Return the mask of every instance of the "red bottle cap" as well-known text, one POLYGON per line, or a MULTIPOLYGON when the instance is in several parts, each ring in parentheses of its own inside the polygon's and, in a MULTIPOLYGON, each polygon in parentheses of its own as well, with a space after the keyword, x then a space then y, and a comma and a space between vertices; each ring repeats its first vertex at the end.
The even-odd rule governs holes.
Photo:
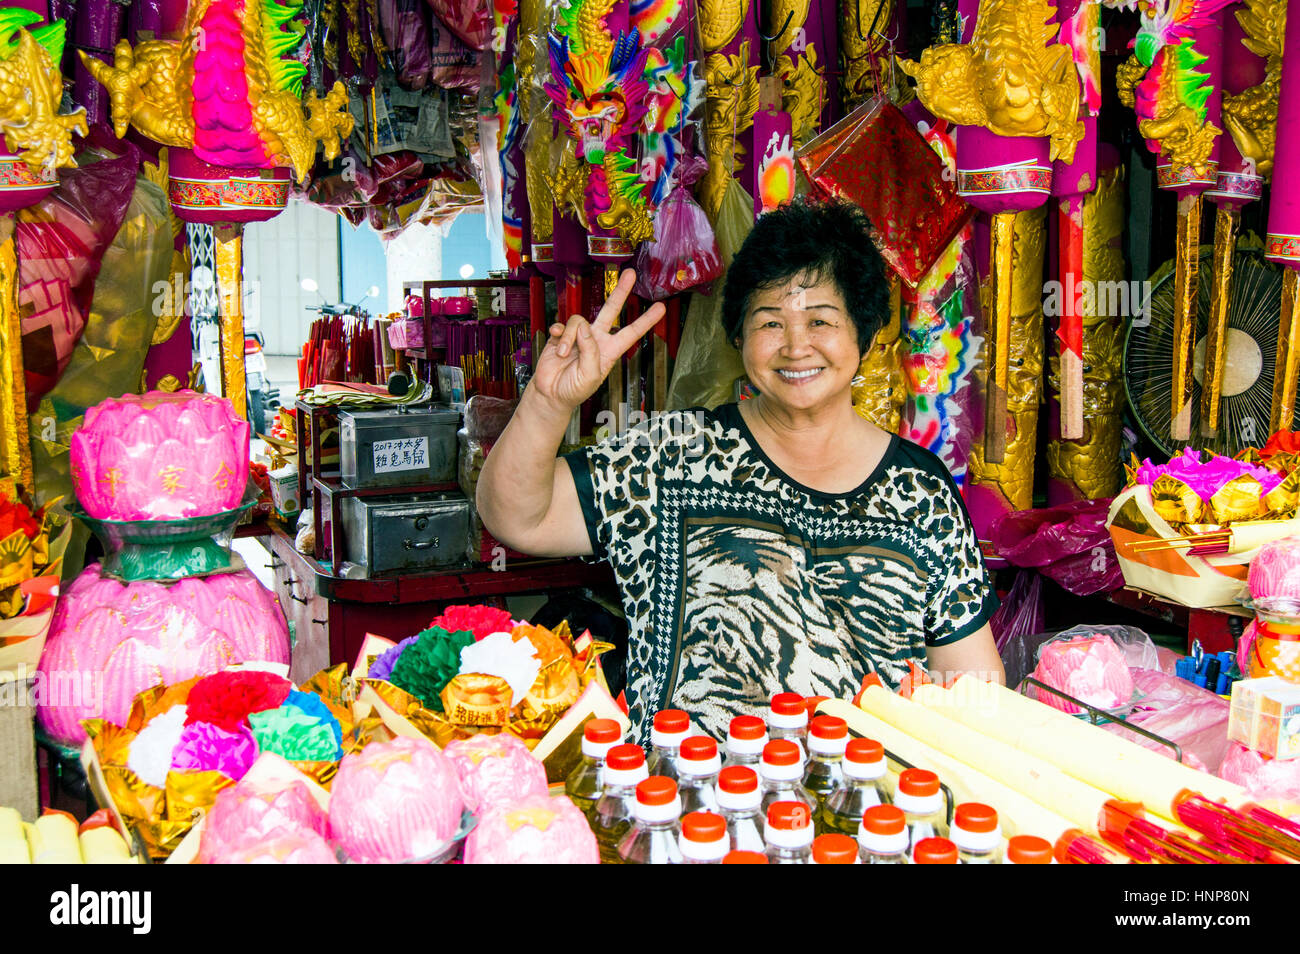
POLYGON ((879 835, 896 835, 904 831, 906 823, 905 813, 894 805, 883 804, 874 806, 866 810, 863 817, 862 824, 869 832, 879 835))
POLYGON ((900 774, 898 787, 900 792, 909 795, 919 797, 933 796, 940 791, 940 784, 938 776, 932 771, 922 769, 910 768, 905 770, 900 774))
POLYGON ((847 724, 845 720, 839 717, 822 715, 811 719, 809 732, 818 738, 829 739, 839 739, 847 737, 847 724))
POLYGON ((630 770, 638 768, 645 763, 645 756, 643 750, 635 744, 628 743, 617 745, 610 749, 606 757, 606 765, 613 770, 630 770))
POLYGON ((762 719, 752 716, 737 716, 732 719, 729 726, 729 736, 739 740, 754 740, 761 739, 766 733, 766 727, 762 719))
POLYGON ((637 801, 644 805, 666 805, 672 802, 678 795, 676 781, 663 776, 651 776, 637 784, 636 791, 637 801))
POLYGON ((916 844, 913 854, 914 864, 958 864, 958 850, 955 844, 946 838, 932 838, 923 839, 916 844))
POLYGON ((679 757, 687 761, 707 761, 717 756, 717 745, 714 739, 701 735, 687 738, 683 741, 679 750, 679 757))
POLYGON ((884 752, 882 744, 874 740, 866 738, 854 738, 849 741, 846 748, 845 756, 846 760, 857 763, 873 763, 884 759, 884 752))
POLYGON ((811 808, 802 801, 777 801, 769 805, 767 816, 768 825, 777 830, 793 831, 807 828, 811 826, 811 808))
POLYGON ((1017 835, 1008 840, 1007 858, 1017 864, 1051 864, 1053 853, 1052 845, 1047 841, 1036 836, 1028 835, 1017 835))
POLYGON ((758 779, 757 774, 751 767, 740 765, 723 768, 718 776, 718 786, 720 790, 732 794, 743 794, 755 791, 758 787, 758 779))
POLYGON ((678 709, 665 709, 657 712, 654 718, 654 729, 667 734, 684 732, 689 729, 689 717, 687 713, 678 709))
POLYGON ((773 696, 770 703, 772 712, 779 715, 794 716, 802 714, 806 715, 806 711, 803 697, 796 693, 784 692, 773 696))
POLYGON ((769 862, 765 855, 760 852, 740 850, 734 850, 729 852, 723 859, 722 864, 768 864, 769 862))
POLYGON ((998 817, 996 811, 988 805, 974 802, 968 802, 957 805, 954 814, 954 822, 955 826, 967 832, 980 833, 994 832, 998 827, 998 817))
POLYGON ((846 835, 837 833, 827 833, 814 839, 812 847, 812 857, 817 864, 852 864, 856 862, 858 855, 858 846, 855 840, 846 835))
POLYGON ((593 719, 584 724, 584 737, 589 741, 595 743, 605 743, 618 742, 622 734, 618 723, 611 719, 593 719))
POLYGON ((681 823, 681 833, 686 840, 701 843, 711 843, 719 841, 727 836, 726 821, 724 817, 718 814, 700 811, 690 813, 684 816, 681 823))
POLYGON ((762 761, 770 765, 786 766, 798 764, 801 760, 801 755, 799 747, 795 742, 787 739, 777 739, 769 742, 765 745, 762 755, 762 761))

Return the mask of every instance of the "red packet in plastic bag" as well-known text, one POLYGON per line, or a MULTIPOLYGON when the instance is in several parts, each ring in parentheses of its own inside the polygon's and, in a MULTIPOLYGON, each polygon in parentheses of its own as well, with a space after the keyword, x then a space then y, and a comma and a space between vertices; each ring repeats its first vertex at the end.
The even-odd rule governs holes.
POLYGON ((909 287, 915 287, 975 211, 956 194, 954 183, 945 177, 943 163, 900 110, 886 100, 874 98, 800 149, 796 159, 810 182, 826 196, 848 199, 862 208, 872 222, 874 242, 882 256, 909 287))

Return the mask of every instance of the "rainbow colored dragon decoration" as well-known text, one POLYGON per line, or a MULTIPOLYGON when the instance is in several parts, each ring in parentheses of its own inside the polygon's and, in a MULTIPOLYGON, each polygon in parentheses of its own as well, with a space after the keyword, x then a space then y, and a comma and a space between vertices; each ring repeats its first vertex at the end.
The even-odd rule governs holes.
POLYGON ((327 161, 338 157, 341 139, 350 133, 354 122, 346 110, 348 94, 340 81, 321 99, 312 90, 302 99, 305 65, 288 56, 302 44, 302 28, 293 22, 302 7, 302 0, 198 0, 189 9, 183 39, 143 41, 132 48, 128 40, 118 42, 111 66, 81 51, 81 59, 94 78, 109 89, 114 131, 122 138, 131 124, 149 138, 167 145, 192 149, 199 159, 217 166, 263 169, 289 165, 300 182, 314 163, 318 144, 324 146, 327 161))
POLYGON ((650 48, 647 52, 645 79, 649 89, 647 96, 648 108, 642 124, 642 159, 640 179, 650 189, 649 204, 655 208, 663 201, 674 181, 674 174, 685 154, 684 135, 689 119, 704 102, 704 86, 694 75, 695 62, 687 60, 685 37, 680 36, 670 45, 663 48, 650 48))

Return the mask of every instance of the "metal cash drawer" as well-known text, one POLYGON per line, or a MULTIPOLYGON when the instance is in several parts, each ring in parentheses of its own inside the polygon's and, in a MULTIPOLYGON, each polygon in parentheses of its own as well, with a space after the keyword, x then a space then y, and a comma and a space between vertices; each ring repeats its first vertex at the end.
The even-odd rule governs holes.
POLYGON ((370 576, 397 570, 422 570, 460 563, 466 561, 470 520, 469 500, 459 492, 344 499, 340 502, 347 560, 364 566, 370 576))
POLYGON ((448 483, 456 481, 458 445, 456 433, 460 422, 460 413, 450 407, 425 407, 411 409, 403 407, 373 411, 341 411, 339 415, 340 429, 340 475, 343 485, 351 489, 448 483))

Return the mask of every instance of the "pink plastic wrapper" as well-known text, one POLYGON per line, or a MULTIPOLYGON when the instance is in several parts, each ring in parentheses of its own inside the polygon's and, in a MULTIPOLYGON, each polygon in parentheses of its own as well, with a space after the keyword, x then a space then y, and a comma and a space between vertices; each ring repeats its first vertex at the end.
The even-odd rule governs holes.
POLYGON ((197 861, 201 863, 224 863, 230 855, 244 852, 276 836, 303 832, 323 837, 329 832, 327 816, 302 782, 293 782, 286 787, 283 783, 255 782, 244 780, 220 793, 205 818, 197 861))
MULTIPOLYGON (((1124 655, 1111 639, 1103 635, 1049 641, 1041 646, 1038 665, 1033 674, 1036 679, 1090 705, 1105 709, 1112 709, 1130 701, 1133 693, 1133 683, 1124 655)), ((1040 701, 1061 711, 1072 714, 1081 711, 1078 707, 1050 693, 1042 693, 1040 701)))
POLYGON ((465 864, 599 864, 598 844, 583 813, 565 796, 553 797, 540 794, 529 796, 513 804, 494 809, 483 815, 466 841, 464 859, 465 864))
POLYGON ((1287 599, 1300 601, 1300 536, 1294 536, 1265 544, 1251 561, 1248 573, 1248 584, 1253 600, 1287 599))
POLYGON ((1013 565, 1037 569, 1073 594, 1083 596, 1120 589, 1125 583, 1106 522, 1110 499, 1076 501, 1067 505, 1006 513, 992 523, 991 536, 995 552, 1013 565), (1103 560, 1101 572, 1097 570, 1099 556, 1103 560))
POLYGON ((491 808, 510 804, 530 795, 546 795, 547 780, 544 766, 518 737, 505 733, 491 736, 479 735, 451 742, 444 751, 455 767, 460 781, 460 789, 466 808, 476 814, 491 808))
POLYGON ((185 390, 174 393, 156 392, 107 400, 87 410, 84 423, 71 437, 71 471, 78 500, 92 517, 113 520, 171 519, 211 515, 236 508, 242 500, 248 480, 250 424, 238 416, 227 399, 185 390))
POLYGON ((1300 759, 1273 760, 1236 742, 1229 742, 1227 754, 1218 773, 1221 779, 1243 786, 1252 798, 1262 800, 1277 800, 1300 806, 1300 759))
POLYGON ((331 789, 330 820, 331 835, 352 861, 366 863, 396 863, 426 859, 448 845, 459 829, 464 809, 456 771, 451 762, 429 741, 398 737, 391 742, 372 744, 361 752, 345 755, 331 789))
POLYGON ((691 197, 688 189, 680 187, 671 193, 655 214, 653 239, 644 243, 638 253, 636 294, 656 301, 709 283, 722 276, 725 270, 715 235, 705 212, 691 197))
POLYGON ((294 830, 274 833, 262 841, 249 843, 239 850, 235 850, 210 863, 247 864, 339 864, 336 855, 322 836, 310 830, 294 830))
MULTIPOLYGON (((1151 669, 1131 669, 1130 674, 1141 697, 1134 711, 1126 717, 1128 721, 1181 746, 1184 764, 1202 771, 1215 772, 1223 761, 1227 745, 1228 703, 1213 693, 1175 676, 1151 669)), ((1108 724, 1104 728, 1145 748, 1173 757, 1172 749, 1113 724, 1108 724)))
POLYGON ((464 43, 475 50, 482 51, 487 50, 492 40, 493 20, 491 5, 481 0, 426 0, 438 20, 452 31, 464 43))
POLYGON ((248 571, 185 579, 169 585, 150 582, 124 583, 101 576, 100 564, 91 564, 67 588, 59 599, 39 667, 46 686, 64 688, 43 694, 36 714, 42 729, 58 744, 79 747, 86 737, 79 720, 98 717, 125 726, 135 695, 158 684, 171 684, 219 671, 234 663, 261 660, 288 664, 290 655, 287 624, 274 596, 248 571))

